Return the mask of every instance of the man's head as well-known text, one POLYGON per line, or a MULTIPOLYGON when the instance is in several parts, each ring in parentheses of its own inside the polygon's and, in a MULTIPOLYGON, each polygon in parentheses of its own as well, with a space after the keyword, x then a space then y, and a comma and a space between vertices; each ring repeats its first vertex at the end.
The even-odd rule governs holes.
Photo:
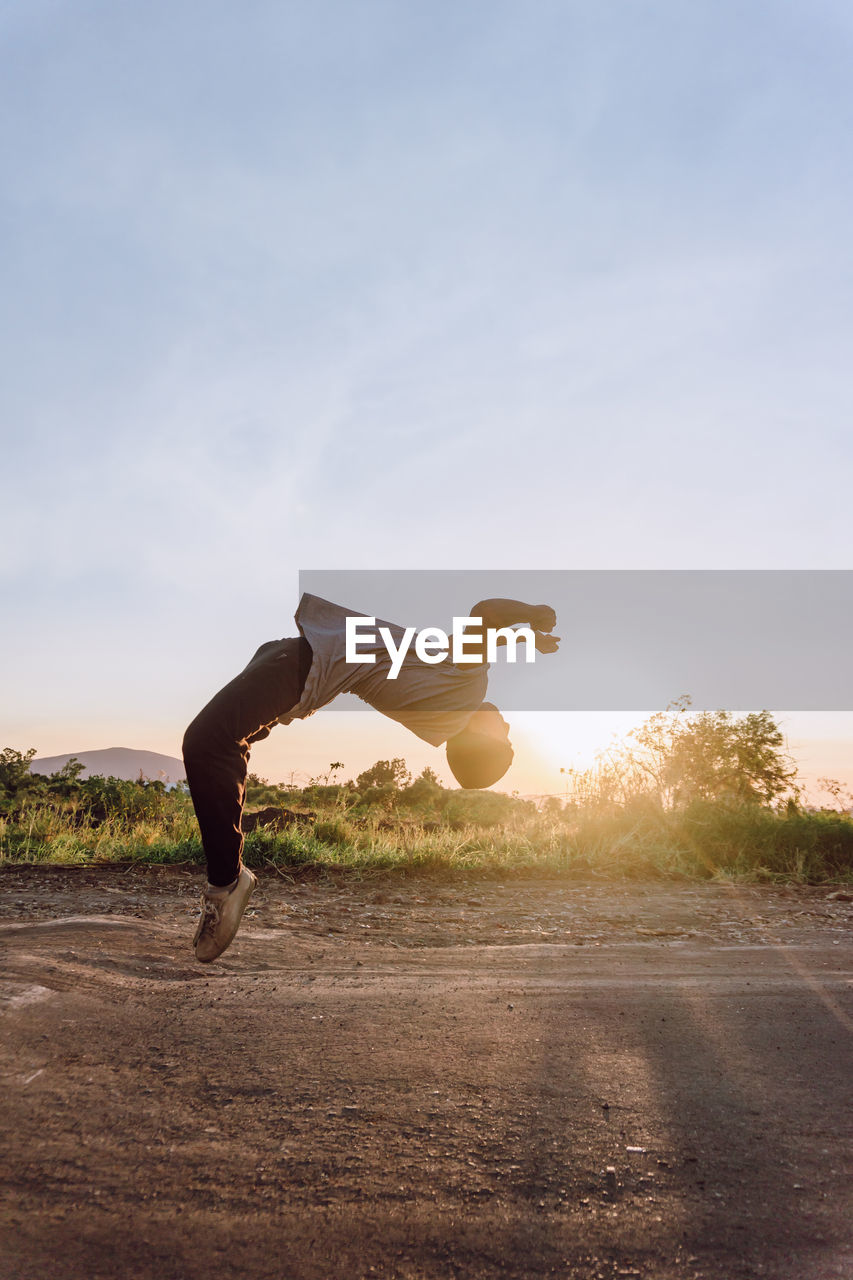
POLYGON ((484 702, 471 718, 466 727, 446 742, 446 755, 449 767, 460 786, 469 789, 481 789, 491 786, 505 774, 513 760, 514 753, 508 739, 508 726, 495 706, 484 702))

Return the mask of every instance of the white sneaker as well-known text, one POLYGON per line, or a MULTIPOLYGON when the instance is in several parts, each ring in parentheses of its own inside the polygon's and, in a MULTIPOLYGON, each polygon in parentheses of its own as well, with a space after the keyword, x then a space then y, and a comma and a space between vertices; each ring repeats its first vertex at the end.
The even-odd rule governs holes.
POLYGON ((225 951, 235 937, 242 917, 256 884, 256 876, 243 865, 237 879, 232 886, 222 889, 208 884, 201 897, 201 916, 193 942, 196 959, 206 963, 215 959, 225 951))

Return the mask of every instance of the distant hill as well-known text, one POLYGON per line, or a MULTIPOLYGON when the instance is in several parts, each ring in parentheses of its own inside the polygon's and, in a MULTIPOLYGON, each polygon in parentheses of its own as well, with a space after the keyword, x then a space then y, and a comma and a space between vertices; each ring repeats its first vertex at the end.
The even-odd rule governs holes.
POLYGON ((160 780, 166 783, 175 783, 186 777, 182 760, 155 752, 116 747, 105 749, 75 752, 52 757, 35 758, 31 763, 31 772, 48 775, 59 771, 73 756, 86 766, 81 777, 93 775, 109 776, 132 781, 138 779, 140 775, 149 780, 160 780))

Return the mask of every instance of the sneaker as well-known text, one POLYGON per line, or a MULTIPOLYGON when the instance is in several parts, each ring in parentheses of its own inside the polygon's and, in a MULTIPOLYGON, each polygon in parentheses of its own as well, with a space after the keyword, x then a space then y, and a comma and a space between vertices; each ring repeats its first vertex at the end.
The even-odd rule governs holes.
POLYGON ((206 963, 215 959, 225 951, 235 937, 243 914, 256 884, 256 876, 243 865, 237 879, 232 886, 221 889, 208 884, 201 898, 201 916, 193 942, 196 959, 206 963))

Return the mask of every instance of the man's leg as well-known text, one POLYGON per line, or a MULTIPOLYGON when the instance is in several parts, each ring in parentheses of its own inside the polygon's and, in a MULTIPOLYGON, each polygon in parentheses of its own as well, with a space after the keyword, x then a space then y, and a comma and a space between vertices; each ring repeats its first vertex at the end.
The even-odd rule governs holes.
MULTIPOLYGON (((311 662, 311 648, 302 637, 263 644, 242 673, 216 694, 189 726, 184 737, 183 750, 188 784, 198 820, 208 867, 208 887, 204 896, 216 904, 225 900, 226 890, 236 888, 241 872, 242 839, 241 820, 251 743, 266 737, 277 719, 299 701, 311 662)), ((242 872, 246 885, 240 887, 247 902, 254 881, 249 872, 242 872)))
POLYGON ((311 661, 311 648, 302 637, 266 643, 257 652, 245 669, 211 699, 189 726, 183 740, 183 753, 189 788, 198 820, 208 867, 208 882, 215 886, 230 885, 238 874, 243 843, 240 826, 251 743, 266 737, 277 719, 299 701, 311 661))

